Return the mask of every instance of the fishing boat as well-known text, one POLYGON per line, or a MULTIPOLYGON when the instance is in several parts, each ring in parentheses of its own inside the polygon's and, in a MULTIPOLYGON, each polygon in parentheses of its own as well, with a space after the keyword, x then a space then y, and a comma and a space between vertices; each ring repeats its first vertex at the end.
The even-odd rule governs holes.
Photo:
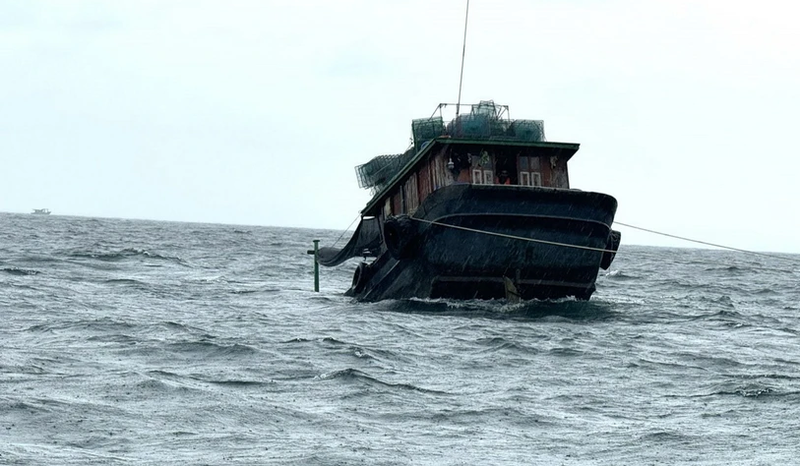
POLYGON ((33 209, 33 210, 32 214, 39 215, 50 215, 51 213, 51 211, 50 210, 46 208, 41 208, 43 209, 33 209))
POLYGON ((622 235, 611 228, 618 203, 611 195, 570 188, 567 164, 579 149, 579 144, 545 141, 543 120, 510 119, 508 106, 482 101, 476 105, 440 104, 430 117, 411 121, 413 143, 403 154, 379 156, 356 168, 360 187, 371 189, 373 196, 361 212, 361 220, 349 242, 341 248, 322 247, 317 254, 318 264, 335 267, 352 258, 364 257, 356 268, 348 295, 363 301, 416 298, 431 299, 552 299, 572 296, 587 301, 596 289, 598 270, 608 268, 615 256, 622 235), (444 111, 456 107, 455 117, 445 122, 444 111))

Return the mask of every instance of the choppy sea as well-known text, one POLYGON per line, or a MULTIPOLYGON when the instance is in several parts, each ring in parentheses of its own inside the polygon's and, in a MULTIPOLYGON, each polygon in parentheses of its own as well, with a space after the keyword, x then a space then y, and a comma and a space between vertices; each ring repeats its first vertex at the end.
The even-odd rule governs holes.
POLYGON ((510 304, 503 301, 387 301, 363 305, 345 297, 356 262, 321 271, 321 292, 313 293, 312 239, 331 245, 342 235, 338 231, 11 214, 0 214, 0 465, 183 465, 187 464, 392 465, 609 465, 690 464, 783 465, 800 463, 800 256, 764 257, 725 251, 623 246, 610 270, 600 272, 597 291, 590 302, 567 300, 510 304))

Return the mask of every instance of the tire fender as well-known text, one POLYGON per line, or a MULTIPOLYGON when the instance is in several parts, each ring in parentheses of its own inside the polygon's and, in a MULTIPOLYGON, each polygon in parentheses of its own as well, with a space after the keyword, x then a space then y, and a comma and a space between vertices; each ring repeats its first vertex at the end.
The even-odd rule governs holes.
POLYGON ((353 294, 358 294, 365 289, 367 283, 371 277, 373 272, 369 265, 365 262, 361 262, 355 269, 351 286, 351 290, 353 294))
POLYGON ((400 216, 389 217, 384 223, 384 242, 388 251, 393 258, 399 260, 408 259, 414 257, 417 252, 417 240, 418 234, 416 222, 407 215, 398 215, 400 216))
POLYGON ((621 232, 615 230, 611 230, 605 248, 608 251, 614 251, 612 252, 604 252, 601 259, 600 266, 603 270, 607 270, 610 266, 615 257, 617 251, 621 242, 621 232))

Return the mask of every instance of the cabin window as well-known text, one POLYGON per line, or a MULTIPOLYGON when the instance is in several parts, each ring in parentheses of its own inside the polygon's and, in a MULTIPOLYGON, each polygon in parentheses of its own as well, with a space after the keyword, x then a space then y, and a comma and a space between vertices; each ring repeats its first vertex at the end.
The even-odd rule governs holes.
POLYGON ((520 171, 520 185, 527 186, 542 186, 541 179, 541 174, 538 172, 520 171))
POLYGON ((539 157, 523 156, 519 156, 519 184, 525 186, 542 186, 542 179, 540 169, 540 161, 539 157))
POLYGON ((494 184, 494 180, 493 159, 487 151, 482 151, 480 155, 469 154, 469 160, 471 164, 472 182, 474 184, 485 184, 489 185, 494 184))
POLYGON ((484 184, 489 185, 494 183, 494 174, 493 170, 474 169, 472 172, 472 184, 484 184))

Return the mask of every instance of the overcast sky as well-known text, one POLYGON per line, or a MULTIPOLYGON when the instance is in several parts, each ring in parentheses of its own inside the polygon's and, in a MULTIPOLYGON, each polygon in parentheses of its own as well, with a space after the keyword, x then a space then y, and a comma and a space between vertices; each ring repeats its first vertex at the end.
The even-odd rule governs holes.
MULTIPOLYGON (((461 0, 214 1, 142 0, 70 1, 0 0, 0 212, 23 212, 48 206, 55 214, 346 229, 371 196, 358 188, 354 167, 379 154, 403 152, 409 144, 411 118, 429 117, 438 103, 457 100, 465 1, 461 0)), ((570 165, 571 187, 608 193, 618 198, 618 221, 749 250, 799 252, 800 155, 795 137, 800 127, 800 5, 792 1, 574 0, 471 0, 463 102, 491 99, 511 107, 511 117, 545 120, 547 140, 582 144, 570 165)), ((619 226, 627 244, 694 246, 619 226)))

